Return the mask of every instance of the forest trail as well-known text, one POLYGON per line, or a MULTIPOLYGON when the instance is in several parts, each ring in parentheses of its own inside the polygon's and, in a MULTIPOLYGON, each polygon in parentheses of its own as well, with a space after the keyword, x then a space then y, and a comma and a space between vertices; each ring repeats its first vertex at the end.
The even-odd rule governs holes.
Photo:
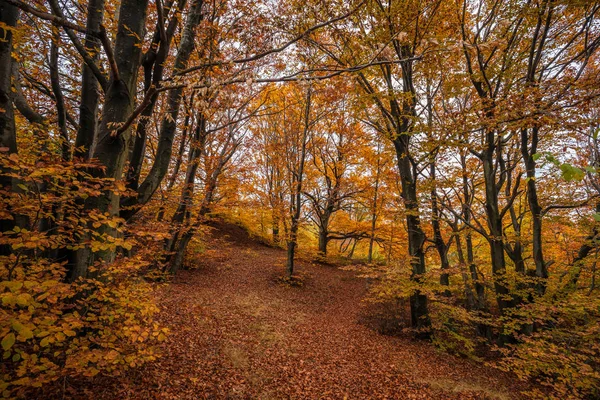
POLYGON ((242 229, 234 225, 218 223, 208 235, 205 252, 195 269, 179 273, 174 280, 159 291, 160 322, 171 329, 162 358, 128 376, 95 387, 92 398, 113 399, 505 399, 518 398, 507 377, 492 369, 436 351, 432 345, 403 338, 384 336, 359 323, 360 303, 366 291, 365 280, 335 267, 299 261, 297 269, 308 276, 303 287, 288 287, 275 281, 283 272, 285 252, 253 241, 242 229))

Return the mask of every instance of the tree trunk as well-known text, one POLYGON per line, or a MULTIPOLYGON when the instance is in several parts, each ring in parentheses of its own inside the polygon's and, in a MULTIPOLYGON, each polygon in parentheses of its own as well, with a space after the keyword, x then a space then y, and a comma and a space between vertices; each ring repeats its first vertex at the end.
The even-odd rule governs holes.
POLYGON ((297 240, 294 231, 298 229, 294 229, 294 223, 292 226, 290 239, 287 244, 287 252, 286 271, 286 275, 288 279, 292 278, 294 272, 295 250, 297 244, 297 240))
POLYGON ((351 259, 353 258, 356 247, 359 240, 355 238, 353 239, 353 243, 350 251, 348 255, 348 258, 351 259))
POLYGON ((279 229, 279 223, 280 225, 278 210, 273 209, 272 214, 272 239, 274 244, 279 244, 280 240, 279 229))
MULTIPOLYGON (((96 137, 97 115, 99 100, 99 85, 96 77, 88 65, 84 61, 82 71, 82 75, 81 98, 79 108, 79 126, 75 142, 75 150, 74 155, 87 159, 89 155, 96 137)), ((87 10, 87 22, 86 27, 87 31, 84 44, 85 48, 87 48, 93 61, 98 61, 100 53, 100 41, 93 33, 98 32, 103 21, 105 0, 89 0, 87 10)))
POLYGON ((287 246, 288 250, 287 253, 286 274, 288 278, 292 278, 294 270, 294 264, 295 250, 297 246, 297 236, 301 211, 302 186, 303 184, 304 170, 306 155, 307 142, 310 126, 310 117, 312 94, 312 86, 309 86, 306 94, 304 114, 304 125, 301 137, 301 147, 300 152, 299 165, 293 167, 296 169, 293 174, 295 181, 293 181, 293 191, 290 199, 291 221, 290 231, 287 246))
POLYGON ((536 171, 536 164, 533 156, 537 151, 537 146, 539 139, 539 128, 536 126, 531 129, 531 150, 528 149, 529 136, 526 128, 521 129, 521 152, 526 169, 527 183, 527 197, 532 219, 532 236, 533 257, 536 268, 536 277, 540 280, 536 287, 539 295, 543 295, 546 290, 546 281, 548 277, 547 265, 544 260, 542 238, 542 209, 539 203, 537 194, 536 171))
MULTIPOLYGON (((196 174, 199 166, 200 158, 203 152, 207 134, 206 127, 206 121, 203 115, 199 112, 198 124, 195 130, 194 137, 190 144, 190 155, 187 168, 185 181, 183 186, 179 204, 172 218, 171 223, 173 227, 173 231, 170 238, 165 242, 165 249, 167 253, 167 262, 171 263, 173 262, 178 263, 183 260, 183 256, 179 256, 178 253, 185 252, 189 239, 185 240, 186 235, 180 238, 182 232, 190 228, 186 222, 189 222, 190 216, 190 207, 192 206, 196 174), (174 255, 171 254, 175 251, 174 255)), ((173 270, 173 264, 170 269, 173 270)), ((175 270, 179 268, 178 264, 175 270)))
POLYGON ((508 308, 512 307, 512 301, 508 298, 509 292, 506 280, 506 266, 504 252, 504 235, 501 215, 499 209, 498 192, 494 162, 494 151, 496 148, 495 139, 495 134, 493 130, 487 130, 485 134, 486 148, 482 156, 486 201, 485 208, 488 226, 490 231, 488 241, 489 241, 492 270, 494 277, 494 284, 498 306, 501 313, 508 308))
POLYGON ((475 310, 476 308, 475 298, 473 293, 472 286, 469 281, 469 277, 467 273, 466 266, 466 262, 462 246, 462 242, 458 231, 458 227, 456 225, 456 229, 453 229, 459 262, 461 273, 465 290, 466 306, 466 310, 475 310))
MULTIPOLYGON (((475 290, 477 296, 478 308, 483 309, 485 305, 485 287, 479 279, 477 268, 474 261, 474 256, 471 230, 468 230, 465 236, 465 242, 467 253, 467 262, 472 281, 474 282, 475 290)), ((462 173, 463 195, 462 218, 467 225, 470 224, 471 216, 470 206, 471 206, 473 197, 471 196, 467 171, 467 161, 465 153, 461 153, 461 163, 462 173)))
MULTIPOLYGON (((119 75, 117 78, 112 72, 108 91, 105 96, 102 119, 98 133, 98 141, 93 155, 105 167, 105 171, 97 170, 91 172, 96 176, 120 180, 127 156, 127 143, 130 133, 130 129, 115 137, 112 134, 118 124, 123 122, 133 113, 137 79, 137 74, 140 64, 141 48, 148 6, 148 0, 123 0, 119 12, 120 16, 118 26, 114 52, 115 61, 119 75)), ((110 192, 104 194, 97 198, 89 198, 85 207, 114 215, 119 215, 119 197, 110 192)), ((69 276, 71 280, 87 276, 88 266, 94 263, 90 248, 87 247, 76 252, 75 263, 71 268, 69 276)), ((112 261, 115 255, 114 251, 97 252, 97 257, 108 262, 112 261)), ((100 233, 115 234, 111 228, 104 226, 99 228, 100 233)))
MULTIPOLYGON (((154 36, 153 42, 148 50, 144 55, 142 62, 144 70, 144 90, 148 92, 152 87, 157 88, 162 81, 165 62, 169 52, 173 36, 177 27, 180 13, 175 11, 165 30, 165 37, 161 37, 160 24, 158 22, 154 36)), ((157 92, 151 98, 149 103, 139 117, 135 136, 130 158, 130 164, 127 176, 127 183, 129 188, 136 191, 138 190, 140 176, 143 164, 146 146, 147 128, 159 97, 157 92)), ((172 0, 163 6, 163 15, 168 14, 168 9, 173 2, 172 0)), ((187 0, 179 0, 177 10, 182 10, 187 0)), ((186 121, 190 117, 186 116, 186 121)), ((186 122, 184 126, 188 126, 186 122)))
MULTIPOLYGON (((394 141, 397 157, 399 170, 401 178, 402 190, 401 194, 405 207, 408 236, 408 242, 410 262, 412 268, 411 279, 419 283, 421 282, 426 271, 424 253, 425 235, 420 224, 419 210, 416 183, 411 164, 408 155, 408 146, 409 136, 405 133, 401 133, 394 141)), ((413 328, 417 330, 417 336, 425 338, 429 337, 428 330, 431 324, 428 312, 428 301, 427 296, 418 289, 410 296, 411 316, 411 324, 413 328)))
POLYGON ((329 239, 329 233, 325 227, 319 227, 318 242, 318 250, 321 255, 325 256, 327 253, 327 247, 329 239))
MULTIPOLYGON (((11 55, 13 50, 12 42, 13 36, 13 31, 9 28, 15 28, 17 25, 19 13, 18 9, 3 0, 0 0, 0 23, 5 24, 9 29, 4 29, 0 26, 0 31, 3 37, 0 41, 0 111, 0 146, 2 149, 2 155, 8 155, 17 153, 16 130, 12 97, 12 87, 11 83, 12 69, 12 59, 11 55)), ((11 177, 5 175, 7 172, 4 167, 0 166, 0 189, 7 190, 13 190, 13 181, 11 177)), ((15 224, 14 219, 0 219, 0 232, 11 231, 15 224)), ((0 255, 6 256, 11 253, 11 247, 3 244, 0 248, 0 255)))
POLYGON ((377 162, 377 166, 375 180, 374 192, 371 216, 371 230, 369 240, 368 259, 368 263, 371 263, 373 258, 373 251, 375 239, 375 234, 377 219, 378 193, 379 195, 379 185, 381 169, 381 160, 378 155, 377 162))
MULTIPOLYGON (((434 236, 434 243, 440 259, 442 273, 440 277, 440 284, 444 286, 449 286, 449 276, 448 272, 450 265, 448 258, 448 247, 445 242, 442 235, 440 221, 441 217, 441 213, 438 206, 438 199, 435 187, 436 172, 435 165, 435 161, 432 161, 430 165, 430 177, 432 180, 432 187, 430 195, 432 214, 432 225, 434 236)), ((447 288, 444 292, 445 296, 450 296, 450 292, 447 288)))
MULTIPOLYGON (((128 206, 145 204, 151 197, 160 184, 165 175, 168 170, 172 152, 172 147, 177 124, 183 90, 183 88, 177 88, 169 92, 166 109, 168 114, 162 121, 159 135, 157 148, 154 162, 146 178, 139 187, 138 196, 130 201, 126 202, 128 206)), ((203 0, 194 0, 190 8, 175 61, 174 68, 175 73, 186 68, 190 57, 195 47, 195 31, 203 16, 202 12, 203 0)), ((131 207, 124 215, 126 219, 139 210, 139 207, 131 207)))

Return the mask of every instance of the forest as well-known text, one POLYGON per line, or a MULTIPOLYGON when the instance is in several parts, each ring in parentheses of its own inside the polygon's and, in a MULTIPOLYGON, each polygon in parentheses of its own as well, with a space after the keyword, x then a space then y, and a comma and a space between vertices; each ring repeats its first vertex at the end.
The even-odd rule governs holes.
POLYGON ((600 399, 600 113, 600 1, 587 0, 0 0, 0 393, 6 399, 600 399))

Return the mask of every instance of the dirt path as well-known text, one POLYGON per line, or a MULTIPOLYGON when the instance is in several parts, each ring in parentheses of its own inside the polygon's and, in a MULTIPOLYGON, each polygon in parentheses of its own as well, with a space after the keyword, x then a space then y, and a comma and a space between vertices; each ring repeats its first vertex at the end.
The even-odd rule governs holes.
POLYGON ((429 344, 381 335, 358 323, 359 304, 365 292, 365 281, 337 268, 300 262, 299 269, 309 275, 305 285, 299 288, 292 288, 276 283, 274 278, 283 272, 284 252, 255 243, 238 227, 223 224, 209 237, 206 253, 197 269, 183 272, 160 293, 161 321, 171 329, 164 357, 113 387, 96 390, 95 396, 106 398, 175 399, 503 399, 518 398, 507 387, 506 378, 496 371, 438 352, 429 344))

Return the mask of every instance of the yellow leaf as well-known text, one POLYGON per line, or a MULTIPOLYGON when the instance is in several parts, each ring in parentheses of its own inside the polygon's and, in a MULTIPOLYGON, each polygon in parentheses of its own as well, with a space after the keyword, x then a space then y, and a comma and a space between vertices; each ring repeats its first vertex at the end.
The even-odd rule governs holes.
POLYGON ((16 320, 14 323, 13 321, 12 327, 16 332, 26 340, 29 339, 33 338, 33 334, 32 330, 27 327, 16 320))
POLYGON ((8 350, 14 345, 15 341, 15 336, 12 332, 8 334, 3 338, 1 343, 2 347, 5 351, 8 350))

